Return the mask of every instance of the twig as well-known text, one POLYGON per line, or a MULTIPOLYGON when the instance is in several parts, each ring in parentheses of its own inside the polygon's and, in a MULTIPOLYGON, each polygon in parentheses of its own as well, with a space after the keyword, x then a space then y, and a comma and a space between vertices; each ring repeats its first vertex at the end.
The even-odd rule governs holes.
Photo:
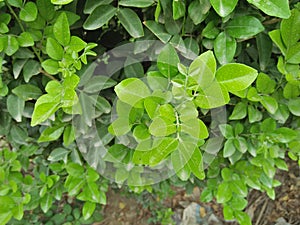
POLYGON ((266 208, 268 201, 268 199, 266 199, 261 211, 257 220, 255 224, 255 225, 259 225, 259 223, 266 208))

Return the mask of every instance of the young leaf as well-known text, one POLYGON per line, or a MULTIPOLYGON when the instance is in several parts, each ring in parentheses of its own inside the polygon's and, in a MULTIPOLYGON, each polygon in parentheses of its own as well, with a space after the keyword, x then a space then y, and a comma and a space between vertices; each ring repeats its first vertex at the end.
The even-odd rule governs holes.
POLYGON ((229 1, 227 0, 210 0, 210 2, 216 12, 222 17, 226 17, 228 15, 233 11, 236 6, 238 2, 238 0, 229 1))
POLYGON ((48 60, 43 61, 41 65, 44 70, 48 73, 52 75, 54 75, 58 73, 59 65, 58 61, 51 59, 46 59, 48 60))
POLYGON ((230 188, 230 183, 226 182, 222 182, 224 183, 221 183, 218 187, 216 198, 217 198, 217 202, 220 203, 225 203, 231 200, 232 196, 232 192, 230 188))
POLYGON ((132 9, 126 8, 122 8, 118 11, 117 15, 119 20, 122 25, 126 30, 132 37, 137 38, 142 37, 144 34, 143 27, 141 22, 138 16, 132 9))
POLYGON ((60 137, 64 130, 64 126, 63 126, 59 125, 61 126, 48 127, 42 132, 40 138, 39 136, 38 142, 47 142, 56 140, 60 137))
POLYGON ((101 27, 105 24, 109 22, 110 19, 114 16, 117 11, 117 9, 111 5, 102 5, 100 6, 99 6, 94 10, 92 12, 88 17, 84 23, 83 25, 84 29, 89 30, 93 30, 97 29, 101 27))
POLYGON ((229 35, 235 38, 248 38, 253 36, 263 31, 264 30, 264 26, 261 23, 256 17, 252 16, 240 16, 231 20, 226 27, 226 31, 227 31, 229 35))
POLYGON ((53 4, 60 5, 65 5, 70 3, 74 1, 75 0, 51 0, 52 5, 53 4))
POLYGON ((60 14, 53 26, 53 32, 54 36, 59 43, 63 46, 67 46, 69 44, 70 40, 70 32, 68 19, 66 13, 65 14, 64 12, 60 14))
POLYGON ((84 220, 87 220, 88 219, 92 216, 94 212, 96 207, 96 203, 87 201, 87 202, 84 203, 82 210, 82 212, 84 220))
POLYGON ((258 74, 256 70, 248 66, 242 64, 234 63, 230 63, 232 64, 227 64, 219 68, 216 73, 216 77, 219 83, 223 85, 227 88, 228 91, 240 91, 245 89, 251 85, 255 80, 258 74))

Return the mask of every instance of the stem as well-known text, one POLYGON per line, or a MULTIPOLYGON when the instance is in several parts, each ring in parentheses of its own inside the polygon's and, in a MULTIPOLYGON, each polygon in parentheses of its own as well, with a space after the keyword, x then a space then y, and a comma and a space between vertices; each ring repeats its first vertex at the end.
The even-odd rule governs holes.
POLYGON ((40 70, 39 72, 51 79, 53 80, 57 80, 55 77, 49 74, 45 71, 41 69, 40 70))
MULTIPOLYGON (((22 32, 26 32, 26 31, 22 23, 22 22, 16 14, 13 9, 9 4, 7 1, 8 0, 5 0, 5 3, 8 8, 10 12, 16 20, 22 32)), ((43 61, 43 60, 39 54, 38 50, 37 49, 35 46, 33 46, 31 47, 34 53, 38 59, 41 64, 43 61)), ((53 80, 56 80, 56 78, 55 78, 51 75, 42 70, 40 72, 46 76, 53 80)))

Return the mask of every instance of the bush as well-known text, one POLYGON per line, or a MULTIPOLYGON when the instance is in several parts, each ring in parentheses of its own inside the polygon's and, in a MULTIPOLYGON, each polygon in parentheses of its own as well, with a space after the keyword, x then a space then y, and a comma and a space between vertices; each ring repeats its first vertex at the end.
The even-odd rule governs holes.
MULTIPOLYGON (((0 0, 0 134, 6 143, 0 150, 0 224, 7 224, 11 219, 22 220, 25 212, 53 212, 52 206, 55 201, 66 202, 75 205, 82 201, 74 220, 86 221, 91 218, 97 206, 106 204, 106 192, 110 184, 128 185, 132 191, 139 193, 146 191, 159 193, 154 184, 167 179, 167 184, 185 186, 200 185, 205 187, 201 194, 201 201, 210 201, 215 198, 222 205, 225 220, 236 220, 241 224, 251 224, 250 218, 244 211, 249 190, 256 189, 266 193, 271 199, 275 198, 274 188, 281 183, 274 178, 277 169, 289 170, 284 160, 288 157, 300 163, 299 137, 300 95, 299 71, 300 55, 300 5, 298 1, 276 0, 265 1, 167 0, 122 0, 118 1, 46 0, 27 1, 15 0, 0 0)), ((69 222, 66 215, 59 224, 69 222)))

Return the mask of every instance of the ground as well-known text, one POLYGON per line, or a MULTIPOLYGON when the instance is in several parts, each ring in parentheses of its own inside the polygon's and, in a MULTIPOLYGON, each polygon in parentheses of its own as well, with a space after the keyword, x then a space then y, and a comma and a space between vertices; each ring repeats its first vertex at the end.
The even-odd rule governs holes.
MULTIPOLYGON (((286 222, 279 225, 283 225, 288 223, 292 225, 300 225, 300 169, 296 162, 288 161, 289 168, 289 172, 282 171, 278 172, 276 176, 278 180, 280 180, 282 184, 281 186, 276 188, 276 199, 273 201, 264 193, 253 190, 249 193, 248 200, 249 204, 246 210, 252 218, 253 225, 274 225, 278 219, 283 220, 283 218, 286 222)), ((149 209, 143 207, 135 198, 122 194, 115 190, 110 190, 108 194, 108 203, 103 210, 104 216, 105 219, 96 225, 148 225, 147 221, 151 216, 149 209)), ((173 218, 176 224, 180 224, 184 209, 194 202, 208 208, 211 208, 216 216, 219 220, 219 224, 228 224, 233 225, 237 223, 230 222, 225 222, 222 218, 222 210, 221 206, 213 202, 212 203, 204 204, 199 201, 201 190, 196 187, 191 195, 187 195, 183 189, 176 189, 176 194, 171 198, 165 200, 166 207, 171 207, 174 213, 173 218)))

